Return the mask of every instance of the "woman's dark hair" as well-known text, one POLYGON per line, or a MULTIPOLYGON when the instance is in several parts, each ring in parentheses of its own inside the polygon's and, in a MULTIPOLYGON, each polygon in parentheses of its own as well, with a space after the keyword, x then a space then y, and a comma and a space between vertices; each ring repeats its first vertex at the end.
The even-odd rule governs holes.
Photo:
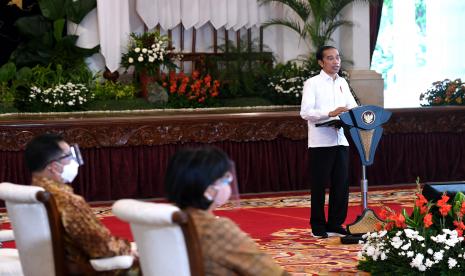
POLYGON ((37 172, 42 170, 52 161, 57 158, 59 158, 63 151, 58 142, 64 141, 63 137, 59 135, 55 134, 42 134, 34 138, 26 145, 25 154, 25 161, 28 168, 31 172, 37 172))
POLYGON ((208 186, 212 184, 216 180, 224 175, 230 169, 232 163, 226 153, 215 147, 207 146, 196 148, 183 148, 176 152, 170 159, 165 177, 165 192, 169 201, 173 202, 180 208, 192 207, 205 210, 209 207, 212 202, 205 197, 204 193, 208 186))

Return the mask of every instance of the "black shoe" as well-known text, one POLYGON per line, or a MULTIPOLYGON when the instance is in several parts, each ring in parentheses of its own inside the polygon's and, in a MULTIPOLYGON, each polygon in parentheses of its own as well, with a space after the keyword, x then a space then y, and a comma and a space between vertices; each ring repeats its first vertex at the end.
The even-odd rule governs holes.
POLYGON ((327 228, 327 235, 331 237, 335 236, 338 237, 343 237, 349 234, 345 228, 341 226, 337 226, 339 227, 333 227, 327 228))
POLYGON ((315 230, 312 229, 312 231, 311 235, 316 238, 328 238, 328 234, 327 233, 323 231, 319 231, 315 230))

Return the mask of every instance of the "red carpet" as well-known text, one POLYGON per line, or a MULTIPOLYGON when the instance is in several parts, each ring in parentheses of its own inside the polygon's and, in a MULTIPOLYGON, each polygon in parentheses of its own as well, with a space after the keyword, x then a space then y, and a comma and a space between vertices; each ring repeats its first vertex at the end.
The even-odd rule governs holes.
MULTIPOLYGON (((243 230, 251 235, 258 243, 261 249, 267 251, 276 261, 290 272, 302 273, 306 275, 349 275, 359 273, 356 268, 359 245, 342 245, 338 238, 332 238, 320 240, 311 237, 309 225, 310 203, 308 193, 299 192, 282 194, 246 196, 241 199, 241 209, 235 209, 228 207, 215 211, 216 215, 228 217, 237 223, 243 230)), ((409 209, 413 206, 414 188, 404 188, 402 189, 393 189, 370 191, 369 200, 369 207, 378 212, 382 206, 388 206, 397 211, 403 208, 409 209)), ((102 221, 115 235, 132 240, 129 226, 116 218, 111 214, 109 206, 99 204, 95 209, 96 213, 102 217, 102 221)), ((361 211, 360 202, 360 193, 355 192, 350 194, 350 206, 346 224, 354 222, 361 211)), ((6 243, 6 247, 14 247, 14 243, 6 243)), ((10 227, 5 219, 4 227, 10 227)))

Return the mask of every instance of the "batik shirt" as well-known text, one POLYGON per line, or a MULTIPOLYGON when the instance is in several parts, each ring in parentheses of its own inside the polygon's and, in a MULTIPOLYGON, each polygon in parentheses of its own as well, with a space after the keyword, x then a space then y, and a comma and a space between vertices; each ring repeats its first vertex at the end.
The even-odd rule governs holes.
POLYGON ((45 178, 33 177, 32 181, 32 185, 40 186, 52 194, 56 202, 58 211, 60 213, 62 222, 65 230, 65 248, 68 260, 78 263, 88 263, 89 259, 108 257, 119 255, 130 255, 130 245, 128 241, 112 236, 110 232, 93 213, 90 207, 81 196, 74 194, 72 189, 69 185, 58 183, 52 180, 45 178))
POLYGON ((255 242, 233 222, 226 218, 215 217, 211 212, 195 209, 189 209, 187 210, 191 215, 200 240, 204 262, 205 275, 217 275, 221 276, 238 275, 270 276, 277 275, 290 275, 284 269, 275 263, 271 257, 264 252, 260 251, 255 242))

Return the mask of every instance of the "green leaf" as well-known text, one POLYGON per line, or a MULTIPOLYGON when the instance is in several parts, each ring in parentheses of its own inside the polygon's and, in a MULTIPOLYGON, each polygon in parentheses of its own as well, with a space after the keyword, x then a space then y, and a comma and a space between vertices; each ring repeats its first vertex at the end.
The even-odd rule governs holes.
POLYGON ((63 0, 38 0, 41 11, 43 16, 53 21, 57 20, 58 19, 65 18, 65 1, 63 0))
POLYGON ((28 83, 32 77, 32 72, 31 68, 27 67, 23 67, 17 71, 16 74, 16 79, 21 83, 28 83))
POLYGON ((65 23, 65 19, 62 18, 62 19, 55 20, 53 24, 54 24, 54 37, 56 41, 60 41, 61 40, 63 36, 63 32, 65 23))
POLYGON ((45 18, 41 15, 34 15, 36 16, 25 17, 19 18, 14 24, 17 29, 18 29, 19 33, 27 37, 31 38, 35 38, 40 37, 51 30, 51 23, 45 18))
POLYGON ((67 19, 77 24, 79 24, 86 15, 92 10, 96 7, 96 0, 82 0, 76 1, 70 0, 66 0, 65 11, 66 11, 67 19))
POLYGON ((16 71, 16 67, 14 63, 10 62, 9 62, 0 67, 0 83, 7 82, 13 79, 15 75, 16 71))
POLYGON ((461 203, 461 202, 465 201, 465 195, 461 192, 457 192, 454 198, 454 202, 458 202, 457 201, 461 203))

